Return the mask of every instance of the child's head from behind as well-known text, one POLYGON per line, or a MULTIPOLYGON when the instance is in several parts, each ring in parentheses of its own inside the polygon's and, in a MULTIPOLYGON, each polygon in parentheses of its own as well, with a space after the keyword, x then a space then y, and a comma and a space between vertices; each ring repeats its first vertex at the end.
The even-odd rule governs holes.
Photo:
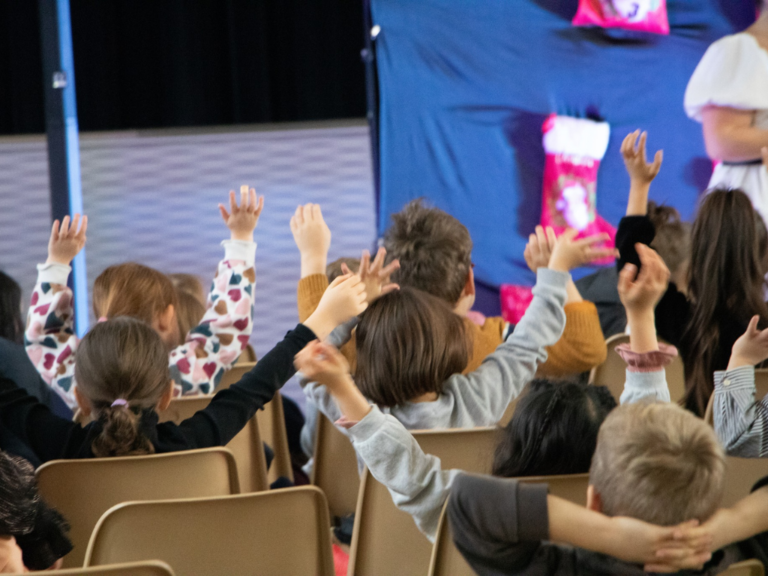
POLYGON ((151 326, 161 335, 167 349, 177 346, 180 341, 179 327, 176 317, 176 310, 178 306, 177 292, 168 276, 152 268, 136 263, 125 263, 107 268, 95 280, 93 292, 93 305, 95 315, 100 318, 115 318, 121 316, 127 316, 141 320, 151 326))
POLYGON ((599 429, 609 412, 616 407, 616 402, 606 387, 542 380, 533 380, 519 400, 511 421, 502 429, 495 453, 492 473, 497 476, 512 477, 587 473, 595 450, 599 429))
POLYGON ((705 522, 719 506, 724 487, 725 458, 723 450, 712 428, 693 414, 672 403, 639 403, 620 406, 608 416, 600 430, 590 473, 590 483, 595 496, 589 500, 599 499, 601 511, 612 516, 628 516, 659 525, 671 526, 693 518, 705 522))
POLYGON ((379 406, 394 406, 430 394, 440 395, 445 381, 453 374, 462 372, 469 361, 468 338, 463 319, 454 313, 445 301, 414 288, 404 287, 382 296, 371 304, 361 316, 356 332, 357 362, 355 381, 363 394, 379 406))
POLYGON ((102 434, 93 442, 93 451, 96 456, 113 456, 150 453, 154 451, 150 442, 139 430, 139 419, 144 411, 168 406, 173 390, 169 373, 167 351, 158 333, 142 321, 126 317, 118 317, 98 324, 86 334, 78 348, 75 370, 76 387, 75 394, 81 409, 87 415, 91 413, 103 424, 102 434))
POLYGON ((400 259, 400 268, 391 279, 402 287, 408 286, 422 290, 443 300, 460 313, 468 312, 474 301, 474 285, 471 273, 472 264, 471 260, 472 240, 466 227, 454 217, 437 208, 426 206, 422 200, 415 200, 406 205, 400 212, 392 216, 392 224, 385 234, 384 243, 389 259, 400 259))
POLYGON ((19 344, 23 343, 24 324, 21 313, 21 289, 17 282, 11 277, 0 271, 0 336, 19 344))
POLYGON ((648 203, 648 217, 654 225, 656 234, 651 246, 662 258, 670 271, 670 278, 680 290, 687 290, 687 278, 691 254, 691 225, 682 221, 679 213, 675 208, 663 205, 658 205, 652 201, 648 203))

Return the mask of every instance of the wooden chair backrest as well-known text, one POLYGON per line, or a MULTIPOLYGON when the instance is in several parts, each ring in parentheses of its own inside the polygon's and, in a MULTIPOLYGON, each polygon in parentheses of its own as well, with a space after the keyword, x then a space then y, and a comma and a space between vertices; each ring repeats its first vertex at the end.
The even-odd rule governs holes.
MULTIPOLYGON (((54 572, 57 576, 170 576, 174 576, 173 570, 166 563, 158 561, 143 561, 88 568, 77 568, 58 570, 54 572)), ((31 573, 28 572, 23 574, 11 575, 12 576, 25 576, 31 573)), ((46 571, 44 572, 34 572, 32 573, 47 574, 50 572, 46 571)))
POLYGON ((320 412, 317 419, 313 467, 311 477, 311 483, 321 489, 328 499, 329 509, 332 517, 342 517, 347 516, 355 512, 360 485, 360 478, 355 451, 350 440, 334 426, 332 422, 320 412))

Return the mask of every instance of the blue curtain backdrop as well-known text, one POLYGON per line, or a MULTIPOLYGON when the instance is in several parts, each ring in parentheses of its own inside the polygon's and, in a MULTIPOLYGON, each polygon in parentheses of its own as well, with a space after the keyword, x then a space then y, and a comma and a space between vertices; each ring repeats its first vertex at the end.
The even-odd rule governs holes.
POLYGON ((664 166, 652 189, 652 199, 677 207, 685 219, 692 217, 699 192, 705 188, 712 170, 704 149, 700 125, 686 118, 682 100, 688 79, 709 44, 724 35, 741 30, 755 20, 754 0, 667 0, 672 34, 663 36, 571 27, 570 21, 576 10, 578 0, 372 0, 373 22, 382 28, 376 41, 380 96, 381 191, 379 233, 388 227, 390 216, 411 199, 423 196, 460 219, 469 228, 474 242, 475 275, 481 283, 497 288, 501 283, 533 284, 534 278, 521 257, 527 238, 540 218, 544 153, 541 142, 541 124, 549 113, 605 119, 611 126, 610 144, 597 179, 598 213, 615 226, 625 210, 629 182, 618 150, 625 134, 640 127, 649 132, 649 149, 665 149, 664 166))

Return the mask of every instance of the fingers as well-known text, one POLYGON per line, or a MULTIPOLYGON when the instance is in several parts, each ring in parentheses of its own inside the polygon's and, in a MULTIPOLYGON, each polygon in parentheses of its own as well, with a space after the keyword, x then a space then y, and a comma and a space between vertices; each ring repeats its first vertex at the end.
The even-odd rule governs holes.
POLYGON ((53 223, 51 231, 51 240, 54 241, 58 239, 60 231, 60 222, 57 218, 53 223))
POLYGON ((359 273, 361 278, 365 278, 369 276, 370 272, 370 251, 367 250, 363 250, 361 256, 360 264, 359 269, 359 273))
POLYGON ((231 214, 235 214, 239 211, 238 210, 236 199, 235 192, 234 190, 230 190, 229 194, 230 208, 230 212, 231 214))
POLYGON ((240 204, 239 209, 246 211, 248 210, 249 188, 247 185, 242 185, 240 188, 240 204))
POLYGON ((546 229, 546 234, 548 242, 549 249, 550 253, 554 248, 557 241, 557 237, 555 233, 553 228, 548 226, 546 229))
POLYGON ((635 152, 635 143, 639 133, 639 129, 638 131, 632 132, 627 135, 624 140, 621 147, 621 152, 623 156, 628 157, 634 156, 635 152))
POLYGON ((59 238, 64 238, 68 235, 69 229, 70 220, 70 216, 66 215, 62 220, 60 229, 59 234, 59 238))
POLYGON ((346 263, 342 262, 340 268, 341 266, 342 273, 343 275, 347 275, 352 274, 346 263))
MULTIPOLYGON (((225 223, 227 223, 230 217, 230 214, 226 209, 223 204, 219 204, 218 207, 219 207, 220 213, 225 223)), ((293 218, 291 222, 291 223, 293 227, 293 218)))
POLYGON ((643 131, 640 136, 638 145, 636 151, 637 155, 639 156, 643 163, 643 164, 647 163, 646 148, 647 132, 643 131))
POLYGON ((383 286, 381 290, 381 294, 384 295, 394 291, 400 289, 399 285, 395 283, 391 283, 383 286))
POLYGON ((758 333, 758 323, 760 318, 759 315, 756 315, 751 318, 747 330, 747 334, 751 336, 751 337, 755 337, 758 333))
POLYGON ((85 215, 82 218, 82 222, 80 230, 78 233, 78 237, 80 238, 84 238, 87 230, 88 222, 88 217, 89 216, 85 215))
POLYGON ((540 250, 548 248, 548 240, 545 232, 542 226, 538 225, 535 229, 535 233, 538 243, 540 250))
POLYGON ((380 273, 380 278, 388 278, 396 271, 400 268, 400 264, 399 259, 395 259, 382 269, 380 273))
POLYGON ((619 274, 618 283, 618 289, 619 293, 625 293, 629 289, 633 282, 636 276, 637 272, 637 267, 633 264, 627 262, 619 274))
POLYGON ((655 155, 653 164, 651 165, 652 173, 654 176, 658 174, 660 170, 663 160, 663 150, 658 150, 655 155))
POLYGON ((598 260, 602 260, 614 257, 616 251, 612 248, 594 248, 590 247, 586 249, 585 255, 589 262, 593 262, 598 260))
POLYGON ((386 256, 386 250, 384 247, 380 247, 378 250, 373 262, 371 266, 371 273, 379 273, 382 269, 386 256))
MULTIPOLYGON (((580 246, 585 247, 589 247, 599 243, 604 242, 610 239, 610 235, 606 233, 600 233, 577 240, 576 243, 580 246)), ((572 232, 570 239, 574 238, 579 231, 569 229, 562 235, 565 236, 568 232, 572 232)), ((613 253, 613 250, 610 252, 613 253)))

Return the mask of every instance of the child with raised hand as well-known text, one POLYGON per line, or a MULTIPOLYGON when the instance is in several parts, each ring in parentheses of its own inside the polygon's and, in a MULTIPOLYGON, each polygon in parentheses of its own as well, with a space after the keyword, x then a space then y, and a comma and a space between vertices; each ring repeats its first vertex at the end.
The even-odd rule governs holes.
POLYGON ((348 275, 337 279, 325 293, 317 309, 304 323, 300 324, 268 353, 237 383, 217 393, 206 408, 180 424, 158 423, 157 411, 167 408, 174 394, 174 384, 169 374, 167 356, 159 333, 144 322, 133 318, 121 317, 98 323, 80 342, 75 372, 78 385, 73 391, 78 405, 84 416, 93 416, 93 421, 84 426, 53 415, 48 409, 9 380, 0 378, 0 421, 30 447, 39 461, 67 458, 105 457, 167 452, 226 445, 273 396, 294 373, 293 357, 315 338, 323 339, 338 325, 366 309, 365 286, 356 276, 348 275))
POLYGON ((768 359, 768 329, 758 330, 759 316, 753 316, 745 333, 734 343, 731 356, 726 370, 714 372, 714 396, 713 413, 715 430, 729 455, 751 458, 768 458, 768 396, 761 399, 756 399, 755 366, 768 359))
MULTIPOLYGON (((458 471, 443 471, 437 458, 425 455, 407 430, 408 425, 370 403, 352 379, 346 359, 328 343, 312 342, 296 356, 295 365, 309 378, 323 383, 342 416, 338 423, 346 428, 358 455, 376 479, 388 488, 396 505, 412 515, 419 529, 431 540, 434 536, 440 512, 458 471)), ((536 381, 533 389, 523 396, 511 421, 501 433, 493 464, 494 476, 522 476, 584 473, 588 471, 597 440, 598 429, 615 404, 606 388, 536 381), (559 419, 570 426, 560 425, 559 419)), ((631 264, 622 274, 620 290, 631 323, 630 345, 621 353, 628 361, 627 380, 621 402, 626 403, 669 399, 663 365, 674 354, 674 350, 660 351, 655 338, 653 312, 656 303, 665 289, 669 273, 660 257, 647 247, 639 247, 644 269, 635 279, 636 269, 631 264)))
MULTIPOLYGON (((177 386, 177 394, 205 394, 213 392, 225 371, 233 365, 248 342, 252 329, 252 313, 255 279, 254 261, 256 245, 253 241, 253 234, 263 207, 263 197, 257 200, 255 190, 242 186, 239 207, 234 190, 230 192, 230 211, 220 204, 221 215, 231 234, 223 243, 226 257, 220 262, 208 299, 208 307, 202 320, 184 339, 179 333, 176 292, 169 278, 157 270, 135 263, 127 263, 109 267, 98 276, 94 284, 93 301, 95 315, 100 321, 120 316, 130 316, 146 322, 158 332, 168 354, 172 376, 177 386)), ((87 217, 76 215, 71 222, 68 216, 53 225, 46 263, 38 266, 38 279, 32 297, 25 336, 28 355, 48 384, 74 409, 74 375, 78 341, 73 331, 72 295, 66 284, 71 268, 69 264, 86 243, 87 217)))
MULTIPOLYGON (((546 360, 546 348, 558 340, 565 325, 564 305, 570 269, 602 257, 612 252, 596 246, 606 238, 601 235, 574 241, 576 231, 568 231, 558 239, 547 268, 540 268, 530 307, 512 334, 473 373, 461 374, 468 362, 467 339, 464 320, 440 299, 412 288, 401 288, 379 296, 361 317, 356 331, 357 363, 354 380, 364 396, 395 417, 409 429, 464 428, 493 425, 500 420, 508 405, 534 376, 539 365, 546 360)), ((320 381, 304 385, 304 391, 332 422, 342 416, 320 381)))

